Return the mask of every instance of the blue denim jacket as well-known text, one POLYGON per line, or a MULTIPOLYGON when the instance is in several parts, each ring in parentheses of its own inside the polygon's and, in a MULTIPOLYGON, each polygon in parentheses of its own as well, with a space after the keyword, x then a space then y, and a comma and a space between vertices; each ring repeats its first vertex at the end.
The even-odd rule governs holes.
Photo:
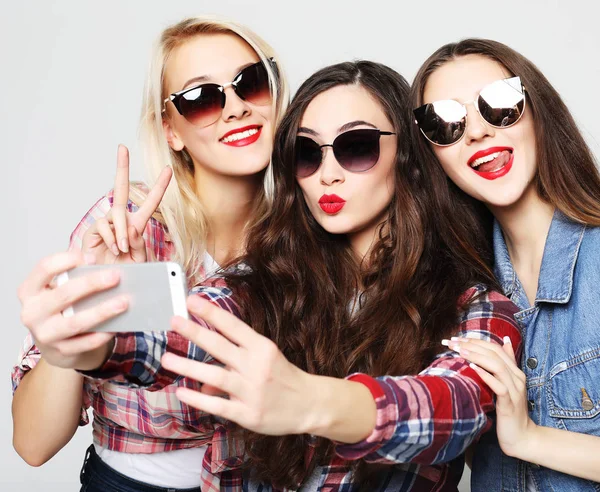
MULTIPOLYGON (((554 215, 545 245, 535 303, 531 306, 513 268, 500 226, 496 221, 494 228, 495 273, 505 293, 521 310, 514 316, 522 328, 523 346, 521 366, 527 377, 527 396, 530 415, 533 421, 539 425, 600 436, 600 228, 584 226, 573 222, 557 211, 554 215)), ((500 451, 495 432, 491 431, 483 436, 474 453, 472 480, 472 491, 496 491, 525 492, 526 474, 530 474, 539 491, 570 492, 600 491, 600 484, 574 477, 508 457, 500 451)))

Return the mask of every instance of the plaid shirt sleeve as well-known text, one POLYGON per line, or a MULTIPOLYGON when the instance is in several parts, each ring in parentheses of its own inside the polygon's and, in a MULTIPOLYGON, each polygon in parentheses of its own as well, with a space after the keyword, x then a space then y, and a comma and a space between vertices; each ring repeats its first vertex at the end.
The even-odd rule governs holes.
MULTIPOLYGON (((81 249, 84 235, 91 225, 98 219, 106 216, 112 207, 113 197, 113 192, 111 191, 106 195, 100 198, 87 212, 73 231, 70 237, 69 250, 81 249)), ((14 392, 27 372, 33 369, 42 357, 40 352, 36 345, 31 333, 27 333, 19 354, 17 363, 13 368, 11 372, 12 391, 14 392)), ((167 247, 168 236, 159 222, 152 218, 149 222, 144 234, 149 254, 153 254, 156 259, 166 255, 167 247)), ((89 421, 87 410, 91 404, 88 391, 83 391, 84 396, 80 419, 80 425, 86 425, 89 421)), ((142 195, 148 190, 143 185, 136 183, 132 185, 138 190, 138 194, 142 195)), ((137 210, 137 205, 130 201, 127 208, 131 212, 137 210)), ((83 385, 88 385, 90 381, 86 381, 83 385)))
MULTIPOLYGON (((377 416, 375 429, 365 440, 351 445, 341 444, 336 445, 336 454, 347 460, 363 459, 368 462, 434 464, 447 462, 457 457, 484 432, 490 428, 491 422, 486 414, 494 409, 493 392, 460 355, 453 351, 447 350, 436 357, 432 364, 416 376, 385 376, 371 379, 376 395, 377 416)), ((504 336, 509 336, 514 347, 519 351, 521 342, 520 330, 513 316, 518 310, 508 299, 496 292, 486 292, 484 287, 478 286, 466 292, 465 296, 479 295, 468 307, 461 317, 456 335, 495 342, 502 345, 504 336)))
MULTIPOLYGON (((211 356, 190 341, 173 331, 163 332, 125 332, 116 334, 113 351, 102 367, 93 371, 80 371, 87 377, 97 381, 104 381, 109 380, 115 383, 121 383, 136 388, 143 388, 150 391, 157 391, 173 383, 182 377, 163 368, 160 362, 163 353, 170 352, 189 359, 206 362, 215 362, 211 356)), ((232 298, 232 292, 219 280, 212 279, 205 284, 194 288, 191 293, 196 294, 239 317, 239 311, 232 298)), ((206 322, 192 318, 200 325, 207 329, 212 329, 206 322)))

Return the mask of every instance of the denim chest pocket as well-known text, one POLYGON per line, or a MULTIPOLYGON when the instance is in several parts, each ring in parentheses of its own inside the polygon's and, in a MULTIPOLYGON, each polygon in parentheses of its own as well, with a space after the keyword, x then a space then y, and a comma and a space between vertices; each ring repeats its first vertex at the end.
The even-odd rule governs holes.
POLYGON ((547 386, 547 391, 549 415, 556 419, 561 419, 561 424, 557 426, 572 431, 600 435, 600 347, 587 351, 569 360, 553 366, 547 386))

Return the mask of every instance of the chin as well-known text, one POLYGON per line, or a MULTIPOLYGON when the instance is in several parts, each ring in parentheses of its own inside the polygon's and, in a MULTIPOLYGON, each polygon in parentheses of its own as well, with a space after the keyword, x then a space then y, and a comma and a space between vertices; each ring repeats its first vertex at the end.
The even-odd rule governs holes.
POLYGON ((234 166, 229 169, 229 174, 232 176, 250 176, 258 174, 262 172, 268 167, 269 161, 244 162, 242 163, 239 162, 234 166))
POLYGON ((340 220, 335 216, 327 216, 321 218, 318 222, 325 231, 331 234, 335 234, 337 235, 350 233, 352 229, 349 225, 340 220))
POLYGON ((514 205, 518 203, 524 194, 524 190, 515 190, 514 188, 508 190, 504 193, 497 193, 492 196, 483 197, 479 199, 489 205, 495 207, 509 207, 514 205))

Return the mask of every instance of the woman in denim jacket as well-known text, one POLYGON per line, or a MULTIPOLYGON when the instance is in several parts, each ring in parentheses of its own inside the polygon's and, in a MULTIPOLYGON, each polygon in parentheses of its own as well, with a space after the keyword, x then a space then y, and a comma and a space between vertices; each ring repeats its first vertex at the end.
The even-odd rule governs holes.
POLYGON ((415 120, 413 135, 420 161, 437 183, 436 193, 450 194, 463 214, 465 226, 480 223, 480 234, 487 234, 494 249, 483 253, 491 263, 505 293, 520 309, 515 316, 523 331, 523 352, 517 360, 509 343, 499 350, 484 342, 455 339, 443 341, 466 358, 497 394, 497 436, 490 432, 481 439, 473 458, 472 490, 534 491, 600 491, 600 319, 600 177, 592 155, 565 104, 541 72, 529 60, 503 44, 489 40, 469 39, 439 48, 421 67, 411 89, 415 120))

